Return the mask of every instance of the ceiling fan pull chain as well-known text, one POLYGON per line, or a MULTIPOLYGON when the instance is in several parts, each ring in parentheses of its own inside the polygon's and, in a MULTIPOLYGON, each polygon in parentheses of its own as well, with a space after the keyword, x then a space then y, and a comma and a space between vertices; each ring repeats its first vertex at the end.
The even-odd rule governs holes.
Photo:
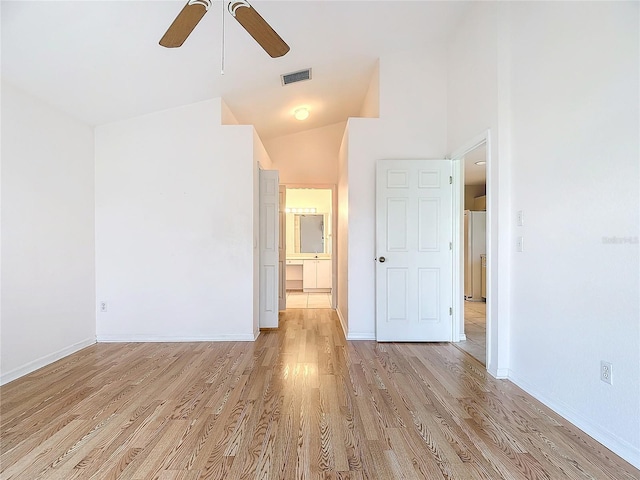
POLYGON ((222 32, 222 38, 221 67, 221 75, 224 75, 225 65, 225 10, 224 5, 226 0, 222 0, 221 2, 222 32))

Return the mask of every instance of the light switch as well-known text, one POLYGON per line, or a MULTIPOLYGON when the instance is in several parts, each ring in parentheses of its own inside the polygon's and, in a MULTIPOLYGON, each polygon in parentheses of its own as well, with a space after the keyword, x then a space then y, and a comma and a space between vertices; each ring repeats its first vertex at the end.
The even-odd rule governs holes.
POLYGON ((520 236, 518 238, 517 236, 516 248, 517 252, 523 252, 523 238, 524 237, 520 236))
POLYGON ((524 221, 523 212, 524 211, 520 210, 517 213, 517 226, 522 226, 524 225, 524 221))

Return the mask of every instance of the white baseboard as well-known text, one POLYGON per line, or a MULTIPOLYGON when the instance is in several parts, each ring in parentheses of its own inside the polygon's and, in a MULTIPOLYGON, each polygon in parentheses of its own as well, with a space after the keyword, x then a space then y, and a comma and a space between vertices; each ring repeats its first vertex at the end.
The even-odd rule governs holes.
POLYGON ((348 337, 348 333, 345 320, 339 308, 336 307, 336 312, 340 321, 341 326, 345 337, 346 338, 348 337))
POLYGON ((97 340, 100 343, 148 343, 197 342, 213 342, 236 341, 244 341, 253 342, 257 337, 253 333, 249 334, 232 334, 209 336, 167 336, 138 334, 130 335, 98 335, 97 340))
POLYGON ((94 344, 96 343, 96 338, 92 337, 81 341, 35 360, 8 372, 4 373, 0 376, 0 385, 3 385, 48 365, 67 356, 94 344))
POLYGON ((506 368, 502 368, 494 369, 493 366, 489 365, 487 369, 487 370, 494 378, 499 379, 509 379, 510 374, 510 370, 506 368))
POLYGON ((348 336, 347 335, 347 340, 352 340, 356 341, 361 340, 376 340, 375 334, 373 333, 361 332, 350 332, 348 336))
POLYGON ((338 316, 346 339, 350 341, 353 340, 375 340, 375 333, 352 333, 348 332, 347 325, 343 316, 339 308, 336 308, 336 312, 338 316))
POLYGON ((466 341, 467 337, 466 338, 466 334, 463 333, 459 335, 459 340, 457 341, 466 341))
POLYGON ((540 393, 535 387, 524 380, 519 378, 510 370, 508 379, 559 415, 568 421, 601 444, 636 467, 640 469, 640 450, 625 440, 620 438, 591 421, 565 404, 540 393))

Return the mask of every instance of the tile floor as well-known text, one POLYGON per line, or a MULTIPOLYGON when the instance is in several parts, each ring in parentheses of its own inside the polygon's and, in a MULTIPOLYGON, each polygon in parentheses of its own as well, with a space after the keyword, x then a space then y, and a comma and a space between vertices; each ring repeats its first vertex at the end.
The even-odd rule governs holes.
POLYGON ((286 302, 287 309, 292 308, 331 308, 331 293, 306 293, 299 291, 287 291, 287 304, 286 302))
POLYGON ((486 365, 486 302, 472 302, 464 301, 464 307, 465 327, 466 341, 463 341, 453 344, 470 354, 484 365, 486 365))

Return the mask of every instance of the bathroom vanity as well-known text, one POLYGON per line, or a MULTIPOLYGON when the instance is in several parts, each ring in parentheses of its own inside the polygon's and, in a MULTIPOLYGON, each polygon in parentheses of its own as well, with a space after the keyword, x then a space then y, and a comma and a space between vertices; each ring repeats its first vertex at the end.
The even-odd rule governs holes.
POLYGON ((295 258, 287 258, 286 263, 286 286, 287 290, 302 290, 305 292, 330 292, 332 287, 332 269, 331 258, 311 256, 311 257, 300 256, 295 258))

